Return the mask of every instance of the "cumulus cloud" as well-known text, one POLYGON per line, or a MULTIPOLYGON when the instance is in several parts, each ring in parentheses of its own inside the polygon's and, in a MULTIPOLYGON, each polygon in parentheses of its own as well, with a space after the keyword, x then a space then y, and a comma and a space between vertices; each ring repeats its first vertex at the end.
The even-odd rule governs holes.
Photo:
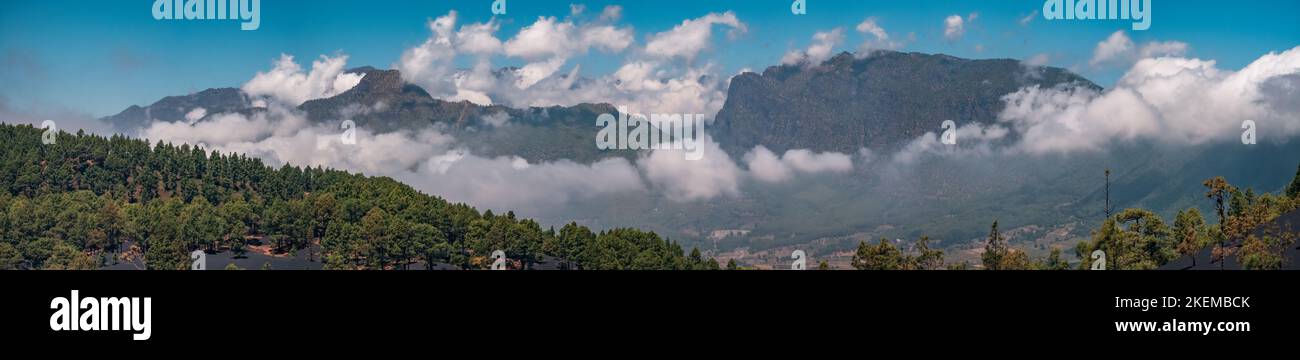
POLYGON ((1123 30, 1112 33, 1106 40, 1098 43, 1093 52, 1093 56, 1089 63, 1093 66, 1119 58, 1123 55, 1131 53, 1134 48, 1134 44, 1123 30))
POLYGON ((681 151, 673 151, 657 150, 639 159, 638 164, 648 181, 658 189, 669 199, 675 201, 692 201, 709 199, 720 196, 738 196, 740 192, 740 185, 743 172, 715 142, 707 137, 700 143, 704 155, 702 159, 694 161, 688 160, 681 151))
POLYGON ((954 158, 983 156, 993 154, 999 149, 1000 142, 1010 136, 1010 129, 1000 125, 985 125, 978 123, 971 123, 955 128, 956 145, 944 144, 941 140, 942 133, 928 132, 910 141, 900 150, 891 156, 892 163, 902 165, 910 165, 932 156, 954 158))
POLYGON ((619 5, 611 5, 604 8, 600 17, 600 20, 605 21, 617 21, 621 19, 622 15, 623 8, 619 5))
POLYGON ((449 158, 445 156, 422 162, 417 171, 398 174, 397 179, 454 201, 465 202, 480 207, 502 210, 509 209, 542 212, 573 201, 613 194, 633 193, 645 191, 640 175, 632 164, 623 158, 610 158, 587 165, 565 160, 534 164, 517 157, 488 158, 466 154, 449 158))
POLYGON ((866 54, 876 50, 891 50, 899 48, 903 45, 890 39, 890 36, 886 30, 880 26, 875 18, 868 18, 856 26, 857 32, 869 37, 859 46, 859 53, 866 54))
POLYGON ((203 108, 199 107, 193 109, 185 114, 185 119, 191 124, 201 119, 207 115, 207 110, 203 108))
POLYGON ((586 53, 592 49, 610 52, 621 52, 632 44, 634 35, 631 29, 602 24, 577 24, 572 21, 561 21, 554 17, 543 17, 532 24, 523 28, 512 38, 504 44, 504 51, 506 55, 525 59, 531 61, 518 71, 515 86, 520 89, 528 89, 539 82, 556 74, 571 57, 586 53))
POLYGON ((487 23, 481 23, 469 24, 462 26, 455 36, 456 50, 474 55, 486 56, 501 52, 503 48, 503 44, 495 35, 499 28, 499 24, 494 20, 487 23))
MULTIPOLYGON (((574 105, 581 103, 607 103, 627 106, 635 111, 669 113, 714 114, 723 106, 727 78, 714 73, 711 61, 696 65, 674 62, 675 57, 692 58, 707 45, 714 24, 730 25, 733 29, 744 28, 734 14, 712 14, 686 21, 671 30, 652 35, 650 39, 674 39, 683 41, 690 53, 671 52, 666 49, 640 51, 625 56, 624 63, 613 73, 593 78, 583 78, 580 66, 566 67, 569 60, 594 50, 614 53, 623 52, 634 45, 635 35, 630 27, 621 27, 614 23, 621 17, 621 7, 609 6, 604 9, 599 19, 593 22, 542 16, 502 44, 493 33, 499 29, 494 22, 464 25, 456 32, 456 12, 451 12, 430 22, 431 37, 419 46, 406 50, 394 67, 400 70, 407 81, 421 86, 434 97, 455 101, 466 100, 485 105, 500 104, 515 107, 574 105), (483 52, 500 47, 499 55, 526 60, 522 67, 497 71, 488 57, 479 56, 472 69, 456 69, 455 63, 470 43, 478 43, 483 52), (467 41, 470 33, 476 34, 477 41, 467 41)), ((646 48, 662 48, 666 45, 653 45, 646 48)))
POLYGON ((592 48, 615 52, 623 50, 631 44, 633 35, 629 28, 619 28, 609 25, 598 25, 580 26, 570 21, 560 21, 553 17, 540 17, 537 21, 521 30, 505 44, 504 50, 507 55, 531 60, 555 58, 565 58, 585 52, 592 48))
MULTIPOLYGON (((487 157, 474 154, 454 136, 437 128, 376 133, 364 128, 355 128, 355 143, 345 143, 338 122, 311 122, 297 109, 274 102, 271 107, 248 116, 237 113, 212 114, 193 124, 184 121, 152 123, 140 132, 140 137, 154 141, 202 145, 207 149, 244 154, 260 158, 272 165, 322 166, 377 176, 389 176, 427 192, 455 201, 493 209, 540 212, 555 206, 612 195, 654 191, 673 202, 689 202, 741 196, 745 180, 751 177, 763 183, 782 183, 804 174, 843 174, 854 168, 852 155, 796 149, 779 156, 762 147, 755 148, 746 159, 748 170, 743 169, 707 136, 700 143, 703 159, 690 161, 683 150, 656 150, 643 152, 635 161, 619 158, 608 158, 587 164, 567 160, 533 163, 514 155, 487 157)), ((486 116, 483 121, 494 127, 505 126, 510 117, 502 112, 486 116)))
POLYGON ((1023 136, 1019 150, 1035 153, 1056 153, 1102 149, 1114 141, 1150 140, 1168 144, 1194 145, 1215 141, 1233 141, 1240 138, 1242 121, 1251 120, 1258 122, 1258 139, 1280 141, 1300 133, 1300 120, 1295 97, 1279 99, 1276 91, 1293 85, 1300 68, 1300 46, 1283 52, 1264 55, 1239 71, 1218 69, 1215 61, 1174 57, 1149 58, 1140 60, 1119 80, 1115 87, 1104 92, 1072 87, 1052 88, 1029 87, 1004 97, 1007 105, 998 120, 1013 127, 1023 136))
POLYGON ((813 41, 806 50, 801 51, 797 50, 792 51, 786 54, 782 59, 783 64, 793 65, 803 63, 814 65, 818 64, 830 58, 835 46, 839 45, 843 40, 844 36, 844 32, 842 28, 836 28, 830 31, 816 32, 812 38, 813 41))
POLYGON ((730 27, 729 36, 734 37, 747 31, 747 25, 741 21, 733 12, 729 11, 723 13, 712 13, 699 18, 686 20, 672 29, 650 36, 645 48, 645 52, 650 55, 669 59, 678 58, 693 61, 699 53, 707 48, 712 38, 712 31, 715 25, 723 25, 730 27))
POLYGON ((362 128, 355 128, 355 144, 344 143, 337 123, 309 123, 301 112, 287 107, 275 106, 248 117, 237 113, 215 114, 195 124, 180 122, 155 122, 141 132, 141 138, 176 143, 203 144, 211 150, 241 153, 260 158, 271 164, 290 163, 299 166, 321 166, 380 176, 390 176, 422 190, 459 202, 465 202, 486 208, 525 211, 542 211, 548 207, 574 200, 617 193, 640 192, 646 188, 636 167, 626 159, 612 158, 585 165, 562 159, 554 162, 532 163, 516 156, 482 157, 464 149, 455 137, 432 128, 415 131, 374 133, 362 128))
MULTIPOLYGON (((448 97, 456 94, 452 76, 456 69, 453 63, 457 55, 457 35, 454 31, 458 14, 454 11, 429 21, 428 26, 433 35, 419 46, 405 50, 393 67, 401 72, 406 81, 420 86, 436 97, 448 97)), ((491 30, 495 31, 496 27, 490 26, 485 27, 481 23, 466 26, 477 31, 463 31, 466 35, 479 41, 471 43, 460 41, 460 45, 467 45, 471 48, 484 51, 488 49, 501 49, 501 42, 492 34, 484 34, 483 31, 491 30)))
POLYGON ((965 23, 967 22, 962 16, 953 14, 945 18, 944 23, 944 38, 950 41, 955 41, 960 39, 965 33, 965 23))
POLYGON ((778 158, 765 148, 755 148, 746 173, 709 138, 700 143, 705 155, 700 161, 690 161, 681 150, 657 150, 644 153, 634 162, 621 158, 609 158, 586 165, 567 160, 533 163, 516 156, 482 157, 469 151, 453 136, 432 128, 415 131, 376 133, 357 127, 355 144, 343 143, 339 129, 332 122, 310 124, 296 109, 280 106, 249 116, 234 113, 214 114, 193 125, 183 122, 155 122, 141 132, 141 136, 152 141, 199 144, 216 151, 241 153, 261 158, 273 165, 288 163, 300 166, 322 166, 381 176, 389 176, 452 201, 465 202, 485 208, 540 212, 557 205, 614 194, 637 193, 654 190, 673 202, 689 202, 741 195, 742 182, 750 176, 767 183, 783 182, 798 174, 843 173, 853 168, 851 155, 836 153, 816 153, 805 150, 791 150, 778 158))
POLYGON ((268 111, 258 112, 248 117, 235 113, 214 114, 205 120, 167 122, 157 121, 140 130, 139 137, 147 139, 179 143, 218 145, 236 142, 249 141, 273 135, 282 125, 285 132, 305 125, 306 121, 300 117, 286 115, 293 111, 282 106, 274 106, 268 111))
POLYGON ((1170 56, 1171 57, 1180 57, 1186 54, 1189 47, 1186 43, 1174 41, 1161 42, 1153 41, 1145 44, 1139 48, 1124 31, 1120 30, 1113 33, 1104 40, 1098 43, 1094 49, 1092 57, 1089 62, 1090 66, 1115 65, 1129 65, 1141 59, 1170 56))
MULTIPOLYGON (((152 141, 193 144, 220 151, 246 154, 276 165, 322 166, 373 175, 389 176, 445 198, 486 208, 541 212, 556 205, 614 194, 660 191, 667 200, 682 202, 705 200, 721 196, 738 196, 746 173, 711 140, 703 142, 704 160, 689 162, 681 151, 659 150, 645 152, 635 161, 613 157, 587 164, 566 160, 532 163, 516 155, 485 157, 472 153, 466 145, 440 127, 380 133, 363 128, 354 128, 356 143, 344 143, 338 123, 319 118, 314 123, 282 96, 266 95, 261 108, 250 113, 210 113, 202 109, 193 109, 186 120, 171 122, 152 122, 137 135, 152 141)), ((545 76, 534 87, 556 96, 575 96, 596 100, 624 100, 631 104, 672 109, 720 109, 725 84, 711 78, 709 68, 686 68, 678 76, 665 77, 672 65, 651 59, 629 62, 613 74, 587 82, 587 87, 545 76)), ((481 86, 495 96, 520 94, 503 91, 504 79, 519 79, 493 72, 487 62, 480 62, 470 73, 456 72, 450 82, 463 94, 466 86, 481 86)), ((843 168, 834 155, 793 152, 785 155, 783 166, 805 173, 836 171, 843 168)), ((455 47, 454 14, 432 22, 435 36, 428 42, 455 47)), ((303 77, 296 82, 323 78, 344 66, 345 57, 323 59, 313 71, 324 75, 303 77)), ((480 118, 487 131, 509 125, 510 116, 503 111, 480 118)), ((353 115, 382 110, 387 104, 345 106, 342 115, 353 115)), ((268 73, 258 73, 250 83, 259 86, 267 83, 268 73)), ((282 64, 270 73, 287 73, 288 64, 282 64)), ((420 53, 434 48, 408 50, 408 55, 420 53)))
POLYGON ((293 56, 283 53, 275 63, 273 70, 266 72, 260 72, 252 79, 242 86, 242 90, 250 96, 268 98, 294 106, 299 105, 309 100, 335 96, 350 89, 359 83, 364 74, 345 73, 346 54, 334 57, 322 56, 317 60, 313 61, 311 70, 306 72, 295 62, 293 56))
POLYGON ((788 150, 784 155, 779 157, 762 145, 756 147, 743 157, 750 174, 758 181, 770 183, 778 183, 787 181, 797 174, 842 173, 852 171, 853 167, 852 157, 847 154, 831 152, 817 153, 804 149, 788 150))

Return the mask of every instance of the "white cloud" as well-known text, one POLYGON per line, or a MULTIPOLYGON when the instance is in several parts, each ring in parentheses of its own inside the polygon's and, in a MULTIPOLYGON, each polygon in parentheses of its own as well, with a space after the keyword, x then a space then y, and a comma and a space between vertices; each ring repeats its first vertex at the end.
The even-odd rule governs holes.
POLYGON ((600 20, 605 21, 617 21, 621 19, 622 15, 623 8, 619 5, 611 5, 604 8, 601 15, 600 20))
POLYGON ((453 201, 464 202, 483 208, 543 213, 573 201, 613 194, 644 192, 645 187, 636 168, 624 158, 610 158, 586 165, 567 160, 531 164, 521 158, 513 157, 486 158, 467 154, 453 159, 432 159, 421 163, 419 170, 398 175, 398 179, 453 201))
POLYGON ((1189 47, 1186 43, 1175 41, 1168 41, 1164 42, 1150 42, 1146 44, 1139 49, 1139 58, 1170 57, 1179 57, 1184 56, 1187 52, 1189 47))
POLYGON ((681 202, 705 200, 720 196, 738 196, 740 192, 740 182, 743 172, 722 149, 707 136, 701 143, 704 158, 694 161, 686 160, 683 151, 656 150, 638 160, 638 165, 642 170, 646 179, 663 193, 668 199, 681 202))
POLYGON ((527 59, 538 59, 563 55, 567 56, 576 45, 572 45, 574 24, 570 22, 560 22, 554 17, 539 17, 537 21, 521 29, 515 36, 505 43, 505 53, 510 56, 521 57, 527 59))
POLYGON ((788 53, 782 58, 782 63, 793 65, 802 63, 806 63, 810 65, 817 65, 830 58, 835 46, 839 45, 843 41, 844 33, 842 28, 836 28, 832 30, 814 33, 813 41, 806 50, 802 51, 795 50, 788 53))
POLYGON ((463 26, 459 32, 455 31, 458 14, 454 10, 449 13, 429 21, 428 26, 432 35, 419 46, 405 50, 393 68, 399 70, 406 81, 420 86, 435 97, 447 98, 458 94, 457 87, 452 76, 457 72, 453 62, 460 52, 483 57, 500 51, 503 46, 494 33, 499 27, 495 22, 470 24, 463 26))
POLYGON ((252 97, 266 97, 293 106, 299 105, 309 100, 335 96, 350 89, 359 83, 364 74, 344 73, 348 57, 344 55, 334 57, 322 56, 312 63, 311 72, 304 73, 300 66, 295 62, 293 56, 282 54, 272 70, 258 73, 255 77, 242 86, 243 91, 252 97))
MULTIPOLYGON (((489 59, 481 56, 471 70, 455 69, 454 64, 462 46, 452 46, 474 27, 483 39, 495 39, 489 34, 497 28, 494 23, 467 25, 458 32, 451 31, 456 25, 454 12, 431 22, 432 37, 420 46, 407 50, 396 66, 407 80, 423 87, 434 97, 456 101, 466 100, 481 104, 502 104, 513 107, 571 105, 585 102, 627 105, 639 111, 714 114, 721 107, 725 92, 725 79, 710 72, 712 63, 697 66, 674 66, 657 57, 640 58, 629 55, 618 72, 593 79, 582 79, 580 67, 564 68, 570 59, 591 51, 620 52, 632 46, 635 37, 631 27, 619 27, 611 23, 620 16, 621 8, 607 7, 599 21, 591 23, 582 23, 543 16, 501 45, 501 54, 529 61, 515 71, 495 72, 489 59)), ((727 20, 695 19, 695 23, 727 20)))
POLYGON ((793 175, 793 171, 782 159, 765 147, 760 145, 744 155, 744 160, 752 176, 759 181, 774 183, 788 181, 793 175))
POLYGON ((155 142, 160 140, 165 142, 216 145, 253 140, 272 135, 283 118, 292 123, 284 124, 291 128, 303 125, 307 121, 296 117, 290 118, 284 116, 289 112, 282 106, 277 106, 268 111, 256 113, 250 117, 235 113, 215 114, 205 120, 167 122, 157 121, 140 130, 139 137, 155 142))
POLYGON ((944 19, 944 38, 950 41, 955 41, 960 39, 965 33, 965 21, 961 15, 951 15, 944 19))
POLYGON ((527 89, 539 82, 554 75, 565 64, 565 59, 558 57, 544 61, 531 63, 527 64, 517 71, 518 78, 515 84, 518 89, 527 89))
POLYGON ((207 115, 207 110, 201 107, 196 107, 190 111, 185 114, 185 119, 191 124, 201 119, 207 115))
POLYGON ((495 113, 483 117, 482 120, 487 124, 493 127, 502 127, 507 125, 511 117, 508 113, 503 111, 495 113))
POLYGON ((1018 20, 1018 24, 1021 26, 1027 26, 1040 15, 1038 10, 1033 10, 1031 13, 1023 17, 1018 20))
POLYGON ((621 27, 613 23, 621 17, 622 7, 608 6, 597 21, 584 23, 577 20, 540 17, 501 45, 498 54, 525 60, 525 65, 512 71, 496 71, 488 57, 479 56, 472 69, 457 69, 455 65, 462 54, 473 55, 466 52, 468 34, 476 34, 479 52, 486 53, 496 49, 495 23, 465 25, 456 32, 456 12, 451 12, 430 22, 431 37, 419 46, 406 50, 394 67, 401 71, 406 80, 422 87, 434 97, 454 101, 465 100, 484 105, 499 104, 514 107, 547 106, 568 106, 584 103, 605 103, 627 106, 637 112, 702 114, 711 118, 724 104, 729 77, 715 74, 713 62, 694 62, 694 58, 709 45, 713 26, 728 26, 735 32, 744 31, 745 25, 731 13, 715 13, 685 21, 671 30, 648 36, 649 42, 641 51, 627 52, 623 64, 615 72, 591 78, 583 77, 580 66, 566 67, 570 60, 593 50, 617 53, 633 47, 636 37, 631 27, 621 27), (689 60, 685 62, 673 61, 679 58, 689 60))
MULTIPOLYGON (((610 158, 590 164, 581 164, 566 160, 533 164, 516 156, 482 157, 461 148, 455 138, 431 128, 417 131, 373 133, 364 128, 356 128, 356 145, 343 144, 337 123, 310 124, 298 110, 275 105, 267 111, 248 117, 235 113, 213 115, 193 125, 182 122, 155 122, 142 131, 141 136, 151 140, 175 143, 204 144, 212 150, 241 153, 260 158, 272 165, 290 163, 299 166, 323 166, 376 176, 390 176, 424 191, 458 202, 466 202, 482 208, 540 213, 571 201, 612 194, 645 191, 646 187, 636 166, 623 158, 610 158)), ((507 119, 497 114, 484 120, 490 122, 507 119)))
POLYGON ((728 11, 724 13, 712 13, 699 18, 686 20, 670 30, 649 36, 645 51, 648 55, 666 58, 680 58, 692 62, 700 52, 707 48, 712 36, 712 30, 715 25, 724 25, 731 28, 731 37, 747 31, 747 25, 739 20, 732 11, 728 11))
POLYGON ((1141 59, 1160 57, 1180 57, 1185 55, 1189 47, 1186 43, 1174 41, 1160 42, 1153 41, 1145 44, 1139 48, 1122 29, 1113 33, 1105 40, 1099 42, 1095 48, 1089 64, 1095 67, 1109 64, 1127 66, 1132 64, 1141 59))
POLYGON ((817 153, 804 149, 788 150, 783 156, 779 157, 768 149, 760 145, 756 147, 743 157, 750 174, 756 179, 763 182, 772 183, 784 182, 790 179, 797 173, 811 174, 826 173, 842 173, 851 171, 853 167, 852 156, 836 152, 817 153))
POLYGON ((1000 121, 1012 125, 1023 137, 1019 150, 1037 153, 1101 150, 1114 141, 1152 140, 1168 144, 1194 145, 1215 141, 1238 141, 1243 120, 1257 121, 1259 140, 1281 141, 1300 133, 1300 119, 1294 98, 1280 101, 1262 89, 1300 73, 1300 46, 1281 53, 1271 53, 1261 57, 1239 71, 1220 70, 1214 61, 1173 57, 1140 59, 1119 81, 1114 88, 1101 93, 1081 88, 1026 88, 1005 97, 1008 106, 999 117, 1000 121))
POLYGON ((612 52, 622 51, 630 45, 633 39, 631 28, 618 28, 611 25, 590 25, 580 26, 570 21, 560 21, 553 17, 539 17, 537 21, 519 31, 515 36, 505 43, 504 47, 506 55, 532 60, 552 58, 566 58, 586 52, 591 48, 612 52))
POLYGON ((503 48, 503 44, 495 35, 499 28, 499 24, 494 20, 487 23, 481 23, 469 24, 462 26, 456 34, 455 39, 456 49, 462 52, 475 55, 489 55, 501 52, 503 48))
POLYGON ((1113 33, 1105 40, 1098 43, 1093 52, 1093 56, 1089 63, 1094 66, 1117 59, 1131 53, 1135 46, 1134 44, 1124 31, 1120 30, 1113 33))
POLYGON ((875 18, 868 18, 856 26, 856 30, 865 36, 869 36, 859 47, 859 55, 865 55, 875 50, 892 50, 902 47, 901 43, 895 42, 884 28, 880 26, 875 18))
POLYGON ((929 156, 936 156, 954 158, 968 157, 989 155, 994 153, 998 142, 1007 138, 1011 131, 1002 125, 990 125, 986 126, 978 123, 970 123, 956 128, 955 132, 957 143, 953 145, 943 144, 940 138, 941 135, 934 132, 928 132, 912 140, 900 150, 892 155, 891 160, 896 164, 907 165, 915 163, 929 156))

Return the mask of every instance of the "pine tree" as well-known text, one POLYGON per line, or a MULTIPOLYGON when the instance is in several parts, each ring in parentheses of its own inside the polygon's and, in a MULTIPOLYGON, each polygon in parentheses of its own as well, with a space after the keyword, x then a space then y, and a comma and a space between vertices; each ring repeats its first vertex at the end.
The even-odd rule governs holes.
POLYGON ((1200 212, 1197 208, 1194 207, 1187 210, 1179 212, 1176 216, 1174 226, 1171 232, 1177 243, 1177 250, 1180 255, 1190 257, 1193 267, 1196 267, 1196 255, 1204 248, 1205 244, 1203 240, 1206 231, 1204 220, 1200 212))
POLYGON ((991 230, 987 238, 984 252, 981 256, 981 260, 983 265, 986 270, 1001 270, 1008 252, 1009 247, 1006 240, 1003 237, 998 228, 998 221, 995 220, 991 226, 991 230))
POLYGON ((1226 197, 1235 190, 1223 177, 1217 177, 1206 180, 1203 184, 1207 189, 1206 197, 1215 201, 1215 210, 1219 220, 1218 225, 1219 230, 1216 234, 1216 239, 1217 243, 1212 253, 1212 258, 1214 262, 1220 263, 1220 270, 1224 268, 1224 259, 1232 252, 1229 248, 1225 246, 1226 239, 1224 234, 1227 220, 1225 204, 1226 197))
POLYGON ((1048 257, 1042 267, 1045 270, 1067 270, 1069 266, 1068 262, 1061 258, 1062 252, 1060 248, 1053 247, 1050 252, 1048 257))
POLYGON ((912 266, 910 268, 920 270, 936 270, 944 268, 944 251, 937 249, 931 249, 929 246, 930 239, 926 236, 922 236, 918 241, 916 245, 916 251, 917 255, 911 258, 912 266))
POLYGON ((18 270, 22 266, 23 260, 22 254, 12 245, 7 242, 0 241, 0 270, 18 270))
POLYGON ((858 249, 851 261, 851 266, 859 270, 904 270, 908 264, 908 260, 904 259, 902 252, 887 239, 882 238, 875 246, 864 241, 860 242, 858 249))

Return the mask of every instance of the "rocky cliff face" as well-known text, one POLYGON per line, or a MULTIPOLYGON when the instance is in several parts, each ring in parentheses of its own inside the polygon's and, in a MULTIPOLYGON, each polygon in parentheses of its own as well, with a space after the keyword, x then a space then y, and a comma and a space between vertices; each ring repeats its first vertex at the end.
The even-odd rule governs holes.
POLYGON ((770 67, 761 74, 745 73, 732 79, 726 104, 718 115, 711 131, 714 137, 729 153, 739 154, 757 145, 763 145, 776 152, 800 148, 851 153, 863 147, 878 151, 888 151, 927 132, 939 131, 943 120, 953 120, 960 126, 971 122, 992 123, 1003 107, 1002 96, 1029 85, 1053 86, 1071 83, 1097 88, 1096 84, 1059 68, 1025 66, 1017 60, 967 60, 949 56, 883 51, 863 58, 845 52, 816 66, 787 65, 770 67))

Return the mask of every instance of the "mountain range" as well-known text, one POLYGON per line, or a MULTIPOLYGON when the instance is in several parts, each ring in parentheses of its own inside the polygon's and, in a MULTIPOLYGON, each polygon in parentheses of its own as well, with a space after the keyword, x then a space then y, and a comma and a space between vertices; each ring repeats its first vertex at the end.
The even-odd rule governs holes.
MULTIPOLYGON (((1070 85, 1101 89, 1088 80, 1060 68, 1027 66, 1014 59, 970 60, 944 55, 879 51, 864 57, 845 52, 819 65, 784 65, 770 67, 761 74, 746 72, 732 78, 726 103, 707 130, 727 152, 738 155, 760 144, 779 153, 792 149, 852 153, 863 147, 876 151, 896 150, 901 143, 936 129, 942 120, 953 120, 960 126, 971 122, 992 123, 1004 105, 1001 97, 1022 87, 1070 85)), ((612 104, 584 104, 517 109, 500 105, 481 105, 466 101, 453 102, 436 99, 420 87, 404 81, 399 71, 360 67, 347 72, 365 75, 355 87, 331 97, 310 100, 298 106, 314 122, 353 120, 358 126, 378 133, 442 126, 459 136, 471 134, 461 130, 476 128, 469 144, 477 144, 476 152, 491 156, 516 155, 532 161, 567 159, 588 163, 612 154, 601 154, 589 145, 597 130, 593 120, 602 113, 618 114, 612 104), (513 131, 477 131, 491 126, 499 116, 526 128, 513 131)), ((102 119, 120 129, 140 128, 153 120, 170 122, 186 121, 186 114, 194 108, 206 108, 208 116, 229 112, 249 113, 259 111, 248 96, 236 88, 215 88, 184 96, 169 96, 145 107, 135 106, 102 119)), ((633 157, 633 152, 614 152, 612 156, 633 157)))
MULTIPOLYGON (((926 234, 953 252, 964 251, 987 232, 989 223, 999 219, 1013 241, 1027 243, 1032 254, 1040 255, 1051 247, 1070 247, 1103 220, 1108 187, 1102 172, 1111 168, 1109 195, 1112 207, 1142 206, 1167 217, 1186 207, 1198 207, 1208 214, 1210 203, 1200 197, 1202 179, 1223 174, 1235 183, 1268 192, 1280 189, 1300 155, 1300 144, 1291 143, 1244 148, 1225 146, 1173 150, 1156 145, 1128 144, 1104 153, 981 162, 942 159, 919 164, 903 171, 878 163, 858 167, 850 174, 818 177, 792 184, 751 187, 742 198, 713 199, 700 204, 681 204, 653 194, 626 196, 576 207, 557 207, 546 214, 532 214, 544 223, 559 224, 574 220, 599 228, 630 226, 655 231, 714 252, 751 251, 821 243, 817 251, 832 252, 851 247, 859 240, 884 237, 913 239, 926 234)), ((1102 88, 1087 79, 1060 68, 1030 66, 1014 59, 970 60, 944 55, 882 51, 863 56, 843 52, 820 64, 770 66, 761 73, 746 72, 731 79, 726 102, 707 131, 734 160, 760 144, 778 154, 794 149, 853 154, 864 148, 878 154, 891 154, 927 132, 939 132, 942 120, 953 120, 957 125, 994 123, 1005 105, 1003 97, 1026 86, 1102 88)), ((617 112, 611 104, 515 108, 435 99, 418 86, 405 82, 398 71, 362 67, 348 71, 365 75, 356 86, 335 96, 307 101, 298 107, 310 121, 324 123, 350 119, 363 128, 378 132, 435 128, 450 134, 476 154, 487 156, 518 156, 533 163, 566 159, 586 165, 607 157, 638 158, 636 151, 602 151, 593 146, 598 114, 617 112)), ((187 121, 185 114, 195 107, 206 108, 208 117, 225 112, 253 113, 264 110, 238 89, 224 88, 165 98, 148 106, 133 106, 104 120, 122 129, 138 128, 152 121, 187 121)))
POLYGON ((1001 97, 1028 86, 1053 87, 1061 85, 1081 86, 1100 91, 1099 86, 1084 78, 1059 68, 1031 66, 1010 59, 970 60, 944 55, 879 51, 865 57, 845 52, 817 65, 785 65, 769 67, 762 74, 745 73, 732 78, 725 106, 718 114, 711 132, 723 148, 736 155, 761 144, 778 153, 793 149, 853 153, 863 147, 880 153, 897 150, 902 143, 938 129, 943 120, 953 120, 959 127, 974 122, 992 124, 1005 105, 1001 97))

